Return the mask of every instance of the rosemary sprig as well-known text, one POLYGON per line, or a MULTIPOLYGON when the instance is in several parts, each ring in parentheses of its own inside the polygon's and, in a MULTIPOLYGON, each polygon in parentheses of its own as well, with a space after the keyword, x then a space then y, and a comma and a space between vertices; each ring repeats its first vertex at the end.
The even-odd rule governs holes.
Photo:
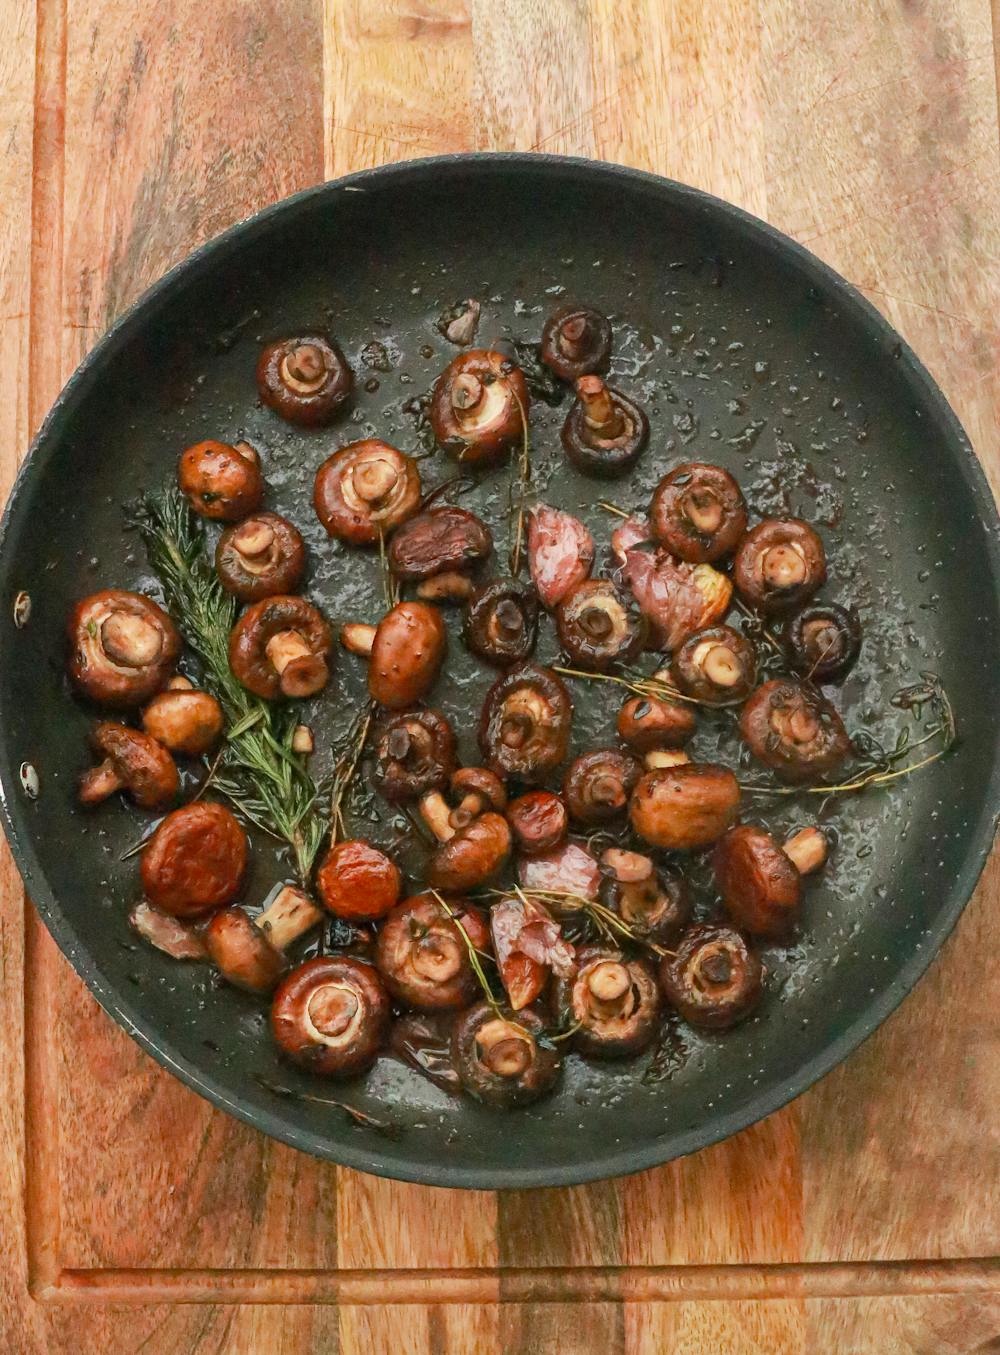
POLYGON ((431 888, 427 891, 432 895, 456 927, 465 947, 470 966, 482 990, 485 1000, 499 1019, 507 1020, 506 1016, 497 1000, 482 964, 482 958, 492 959, 474 945, 460 918, 436 889, 431 888))
POLYGON ((616 913, 602 904, 572 892, 553 890, 532 889, 524 890, 515 884, 515 891, 525 904, 533 900, 545 905, 585 914, 605 940, 615 944, 621 939, 625 939, 662 957, 673 953, 638 933, 616 913))

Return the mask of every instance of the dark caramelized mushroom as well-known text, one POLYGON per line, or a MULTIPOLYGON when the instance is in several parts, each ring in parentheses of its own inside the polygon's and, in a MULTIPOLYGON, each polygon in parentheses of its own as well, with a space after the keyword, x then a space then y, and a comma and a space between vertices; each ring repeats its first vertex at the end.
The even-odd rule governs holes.
POLYGON ((682 693, 706 704, 722 706, 741 702, 751 693, 756 680, 756 651, 751 641, 742 633, 727 625, 721 624, 695 633, 681 647, 674 656, 670 671, 673 682, 682 693))
POLYGON ((773 770, 784 782, 795 783, 823 777, 841 765, 851 753, 851 742, 839 714, 817 691, 794 680, 785 679, 766 682, 753 693, 741 712, 740 732, 755 756, 773 770))
POLYGON ((731 553, 737 546, 747 529, 747 508, 740 488, 731 475, 720 467, 704 463, 686 463, 677 467, 661 480, 654 493, 650 511, 650 524, 654 537, 679 559, 693 563, 712 563, 731 553))
POLYGON ((560 1024, 567 1028, 574 1028, 573 1045, 578 1052, 590 1058, 613 1059, 633 1056, 649 1046, 658 1028, 661 1002, 654 969, 646 959, 628 958, 607 946, 592 946, 579 951, 577 972, 572 978, 558 981, 554 1005, 560 1016, 560 1024))
POLYGON ((313 500, 318 518, 329 535, 352 545, 373 545, 419 511, 421 496, 421 484, 418 466, 412 457, 377 439, 366 439, 348 445, 325 460, 316 472, 313 500))
POLYGON ((682 747, 695 733, 696 721, 694 709, 689 705, 680 702, 633 696, 623 704, 617 719, 617 731, 620 738, 635 752, 644 754, 656 750, 682 747))
POLYGON ((376 970, 370 965, 347 955, 330 955, 309 960, 287 975, 274 995, 271 1016, 272 1033, 278 1046, 289 1059, 317 1074, 334 1077, 350 1077, 365 1071, 373 1062, 388 1033, 390 1018, 390 999, 376 970))
POLYGON ((479 727, 479 742, 488 766, 502 776, 511 776, 528 783, 541 780, 565 760, 571 729, 573 708, 569 694, 559 677, 549 669, 533 665, 523 665, 501 676, 490 689, 485 700, 479 727))
POLYGON ((364 841, 352 840, 336 844, 328 850, 316 873, 316 888, 323 906, 333 915, 348 920, 381 918, 397 904, 402 890, 402 878, 397 867, 385 854, 364 841))
POLYGON ((584 524, 569 514, 543 504, 529 510, 527 536, 529 564, 532 580, 543 606, 551 611, 580 583, 590 575, 595 555, 593 538, 584 524))
POLYGON ((499 460, 522 439, 529 405, 529 394, 522 371, 504 354, 490 350, 472 349, 458 355, 438 378, 432 394, 429 417, 437 442, 464 464, 489 464, 499 460))
POLYGON ((156 603, 141 594, 108 588, 79 601, 71 610, 67 626, 69 645, 68 674, 75 688, 89 700, 108 707, 123 708, 141 704, 155 694, 166 682, 181 652, 182 640, 172 621, 156 603))
POLYGON ((254 993, 271 992, 287 969, 284 952, 290 945, 322 920, 323 914, 301 889, 286 884, 262 913, 253 921, 241 907, 230 907, 214 914, 204 933, 206 947, 211 958, 224 977, 235 986, 254 993))
POLYGON ((729 927, 704 925, 692 928, 677 942, 675 953, 664 957, 659 967, 659 980, 667 1001, 691 1026, 713 1030, 730 1028, 749 1014, 761 998, 764 972, 760 959, 739 932, 729 927))
POLYGON ((526 1008, 508 1017, 499 1014, 488 1004, 481 1003, 463 1014, 455 1025, 452 1042, 453 1058, 465 1091, 484 1104, 499 1108, 522 1106, 537 1100, 555 1085, 561 1065, 561 1057, 555 1046, 538 1043, 545 1030, 545 1022, 534 1009, 526 1008))
POLYGON ((815 605, 808 605, 789 619, 785 625, 783 636, 792 667, 812 682, 832 682, 843 678, 853 666, 858 656, 861 642, 861 625, 856 611, 835 604, 815 605))
POLYGON ((631 794, 642 772, 640 764, 631 754, 615 749, 591 751, 580 755, 571 763, 564 777, 562 791, 571 818, 580 823, 590 825, 607 823, 624 813, 631 794))
POLYGON ((583 375, 606 372, 610 364, 612 344, 612 328, 609 319, 594 308, 574 305, 562 305, 546 321, 542 332, 540 350, 541 359, 562 381, 573 382, 583 375))
POLYGON ((329 678, 329 655, 333 637, 329 626, 316 607, 299 596, 273 596, 251 605, 238 620, 230 636, 229 660, 234 676, 249 690, 263 699, 302 698, 313 695, 325 686, 329 678))
POLYGON ((456 576, 465 582, 464 590, 451 583, 446 594, 452 601, 472 592, 471 573, 491 554, 493 547, 492 536, 487 526, 475 515, 459 507, 446 505, 429 509, 408 520, 394 533, 388 552, 388 562, 393 575, 402 582, 417 582, 420 596, 426 595, 428 585, 436 584, 434 590, 440 594, 443 581, 456 576))
POLYGON ((288 421, 307 426, 327 424, 352 393, 353 374, 340 348, 325 335, 308 335, 280 340, 266 346, 261 353, 256 372, 258 391, 263 402, 288 421))
POLYGON ((171 679, 166 690, 156 695, 143 710, 142 721, 145 732, 172 752, 188 756, 200 756, 212 749, 219 741, 224 727, 224 715, 218 700, 207 692, 195 690, 187 680, 179 677, 171 679))
POLYGON ((607 907, 618 914, 637 938, 663 945, 670 944, 690 919, 691 905, 688 889, 682 877, 674 873, 658 869, 651 858, 642 854, 617 848, 609 848, 601 855, 600 862, 603 878, 599 900, 607 907))
POLYGON ((734 578, 737 590, 745 601, 767 615, 801 605, 817 591, 826 579, 825 553, 822 540, 809 525, 798 519, 766 519, 758 524, 744 537, 737 550, 734 562, 734 578))
POLYGON ((526 793, 508 804, 506 815, 517 851, 524 857, 534 857, 546 854, 563 842, 568 833, 569 819, 567 808, 559 796, 549 791, 539 790, 526 793))
POLYGON ((736 820, 741 795, 736 778, 731 769, 712 764, 689 764, 646 771, 636 786, 630 805, 631 823, 637 834, 653 846, 669 850, 695 850, 716 841, 736 820))
POLYGON ((200 442, 186 449, 180 459, 178 469, 179 486, 195 512, 209 519, 231 522, 239 520, 258 508, 263 496, 264 486, 258 454, 249 444, 243 442, 233 445, 211 440, 200 442))
POLYGON ((352 652, 369 658, 368 689, 373 699, 388 710, 406 709, 422 698, 435 682, 446 654, 447 633, 440 611, 424 602, 409 601, 398 604, 388 612, 377 627, 359 623, 351 623, 341 628, 341 643, 352 652))
POLYGON ((801 893, 801 876, 819 869, 826 860, 828 845, 825 836, 816 828, 805 829, 796 834, 782 847, 764 830, 748 824, 729 829, 716 845, 712 857, 715 882, 727 910, 735 923, 751 934, 772 937, 785 936, 797 916, 801 893))
POLYGON ((305 548, 301 534, 289 521, 274 512, 256 513, 222 532, 215 553, 216 570, 223 587, 243 602, 254 602, 270 596, 290 593, 297 587, 305 567, 305 548))
POLYGON ((639 655, 645 643, 647 632, 645 619, 630 596, 609 579, 591 579, 578 584, 560 603, 555 614, 560 642, 569 660, 587 671, 604 672, 617 663, 629 663, 639 655))
POLYGON ((643 409, 619 391, 608 388, 599 375, 585 375, 576 381, 577 399, 568 414, 561 433, 563 447, 572 464, 582 473, 601 479, 613 478, 625 473, 633 467, 648 443, 649 421, 643 409))
POLYGON ((468 1006, 478 992, 478 982, 469 962, 467 944, 459 928, 459 923, 470 943, 479 950, 487 952, 490 942, 489 930, 481 914, 464 900, 450 899, 448 906, 457 919, 457 923, 433 895, 425 893, 403 901, 388 915, 376 941, 375 962, 392 997, 413 1008, 426 1011, 454 1009, 468 1006))
POLYGON ((102 722, 96 726, 91 735, 92 745, 102 761, 79 779, 78 801, 85 806, 94 806, 119 791, 125 791, 140 808, 153 809, 167 805, 177 797, 180 785, 177 769, 168 751, 155 739, 146 734, 114 722, 102 722))
POLYGON ((524 661, 533 651, 536 643, 539 608, 538 599, 534 589, 513 579, 497 579, 482 585, 473 592, 466 605, 463 622, 463 638, 470 651, 491 664, 505 666, 524 661))
POLYGON ((233 901, 241 889, 248 856, 248 839, 232 812, 215 802, 196 801, 172 812, 162 820, 144 848, 141 860, 141 879, 146 898, 159 910, 177 917, 191 917, 217 909, 233 901))
POLYGON ((429 791, 442 789, 447 785, 456 761, 455 738, 450 724, 438 711, 423 708, 386 717, 377 731, 375 745, 376 756, 373 777, 378 790, 389 802, 400 803, 417 799, 429 791))

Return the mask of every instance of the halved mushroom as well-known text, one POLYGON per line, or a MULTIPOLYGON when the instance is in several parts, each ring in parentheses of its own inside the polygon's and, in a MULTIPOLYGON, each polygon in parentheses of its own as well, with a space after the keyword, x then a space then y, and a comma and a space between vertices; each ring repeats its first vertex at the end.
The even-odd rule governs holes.
POLYGON ((379 791, 389 802, 400 803, 416 799, 430 790, 441 790, 447 785, 456 762, 456 746, 454 734, 448 721, 437 710, 421 709, 390 715, 382 722, 376 734, 373 778, 379 791))
POLYGON ((622 575, 650 625, 650 647, 671 651, 678 649, 689 636, 724 619, 731 604, 733 587, 729 577, 706 564, 695 565, 678 561, 662 548, 653 554, 643 548, 635 547, 627 550, 622 575))
POLYGON ((825 862, 828 850, 827 838, 815 827, 800 830, 782 846, 765 830, 749 825, 740 825, 729 830, 716 844, 712 859, 715 882, 727 910, 737 925, 754 935, 780 937, 786 935, 797 916, 801 893, 800 883, 802 875, 818 870, 825 862))
POLYGON ((224 589, 244 602, 254 602, 270 596, 290 593, 297 587, 305 567, 305 548, 302 536, 294 525, 276 513, 259 512, 222 531, 215 553, 215 567, 224 589))
POLYGON ((862 635, 857 611, 834 604, 810 604, 790 617, 784 628, 783 637, 792 667, 811 681, 819 683, 838 681, 849 672, 858 657, 862 635))
POLYGON ((464 464, 489 464, 499 460, 523 438, 530 398, 523 374, 510 358, 496 351, 472 348, 458 355, 438 378, 432 394, 429 417, 437 442, 464 464))
POLYGON ((658 1030, 661 1000, 653 966, 644 958, 629 958, 613 948, 595 945, 579 951, 575 976, 557 982, 554 1006, 565 1028, 574 1028, 573 1046, 580 1053, 590 1058, 613 1059, 633 1056, 649 1046, 658 1030))
POLYGON ((571 818, 579 823, 591 825, 608 823, 624 813, 631 795, 642 773, 641 765, 631 754, 617 749, 600 749, 579 755, 569 766, 563 780, 562 793, 571 818))
POLYGON ((124 708, 143 704, 163 686, 175 666, 182 647, 180 634, 167 614, 155 602, 141 594, 109 588, 86 597, 74 605, 68 618, 67 629, 70 650, 67 667, 70 680, 80 693, 93 702, 107 707, 124 708))
POLYGON ((256 371, 257 386, 262 401, 283 418, 298 425, 315 426, 328 423, 352 393, 353 374, 340 348, 327 336, 318 333, 281 340, 268 344, 261 352, 256 371))
POLYGON ((402 891, 402 879, 399 869, 387 855, 363 840, 350 840, 331 846, 316 871, 316 888, 323 906, 335 916, 352 921, 384 917, 398 902, 402 891))
POLYGON ((841 765, 851 753, 851 740, 836 709, 815 689, 791 679, 777 679, 763 683, 746 702, 740 717, 740 732, 755 756, 786 782, 795 783, 823 777, 841 765))
POLYGON ((254 993, 270 993, 287 969, 285 952, 290 945, 322 921, 324 914, 302 890, 292 885, 284 885, 263 912, 253 919, 241 907, 231 907, 215 913, 205 930, 204 939, 209 955, 223 976, 233 985, 254 993))
POLYGON ((389 996, 376 970, 368 964, 347 955, 330 955, 309 960, 291 972, 275 992, 271 1014, 272 1036, 287 1058, 315 1073, 332 1077, 352 1077, 366 1070, 374 1060, 388 1033, 391 1013, 389 996))
POLYGON ((485 699, 479 727, 479 740, 487 765, 503 777, 512 776, 522 781, 535 782, 544 778, 566 758, 571 728, 573 707, 568 691, 558 676, 547 668, 526 664, 503 674, 491 687, 485 699))
POLYGON ((511 829, 517 851, 525 857, 532 857, 546 854, 563 842, 568 833, 569 821, 568 811, 562 799, 551 791, 537 790, 525 794, 507 804, 506 817, 511 829))
POLYGON ((537 637, 539 603, 534 589, 513 579, 495 579, 474 590, 468 600, 463 617, 463 638, 470 651, 491 664, 504 666, 525 661, 533 652, 537 637))
POLYGON ((734 558, 734 579, 740 597, 766 615, 802 605, 820 588, 826 578, 825 552, 821 538, 808 524, 798 519, 766 519, 759 523, 742 539, 734 558))
POLYGON ((617 731, 621 739, 637 753, 645 754, 655 750, 679 748, 692 737, 696 728, 696 717, 692 706, 681 702, 642 697, 631 697, 623 704, 617 719, 617 731))
POLYGON ((546 322, 542 332, 540 350, 541 359, 562 381, 573 382, 583 375, 606 372, 610 364, 612 344, 612 327, 607 317, 592 307, 568 304, 557 308, 546 322))
POLYGON ((241 889, 248 857, 248 842, 246 834, 232 813, 221 804, 197 800, 168 814, 154 831, 143 851, 141 861, 141 878, 146 897, 157 908, 176 917, 191 917, 220 908, 233 901, 241 889))
POLYGON ((248 607, 234 626, 229 643, 229 662, 234 675, 249 690, 263 699, 304 698, 319 692, 329 680, 329 656, 333 638, 331 628, 316 607, 301 597, 281 595, 267 598, 248 607))
POLYGON ((232 445, 208 439, 186 449, 181 456, 178 467, 179 486, 195 512, 209 519, 230 522, 237 521, 258 509, 263 496, 264 486, 259 457, 254 448, 245 441, 232 445))
POLYGON ((421 483, 418 465, 412 457, 377 439, 366 439, 345 446, 322 463, 315 476, 313 501, 318 518, 329 535, 352 545, 373 545, 420 510, 421 483))
POLYGON ((543 606, 551 611, 580 583, 590 575, 595 555, 594 540, 585 525, 572 515, 540 503, 528 512, 527 538, 529 566, 532 580, 543 606))
POLYGON ((452 504, 428 509, 411 518, 396 530, 389 547, 388 562, 393 575, 402 582, 416 582, 418 597, 444 601, 463 601, 472 594, 474 586, 471 576, 481 562, 491 554, 493 547, 492 536, 487 526, 474 514, 452 504))
POLYGON ((740 703, 750 694, 756 681, 757 658, 754 646, 747 636, 727 625, 721 624, 697 632, 686 640, 674 656, 670 671, 672 680, 681 692, 705 704, 720 706, 740 703))
POLYGON ((410 1007, 425 1011, 444 1010, 467 1007, 478 991, 478 982, 469 961, 467 941, 480 951, 487 951, 490 943, 489 930, 481 914, 464 900, 450 899, 448 905, 453 917, 433 894, 424 893, 400 902, 386 918, 376 941, 375 963, 392 997, 410 1007))
POLYGON ((600 901, 620 916, 636 937, 662 945, 669 945, 689 921, 691 913, 690 895, 684 880, 679 874, 659 869, 649 856, 615 847, 605 850, 600 857, 602 880, 600 901))
POLYGON ((369 659, 368 687, 371 697, 384 707, 393 710, 405 709, 421 699, 434 684, 446 654, 447 632, 440 612, 428 604, 417 600, 396 604, 376 627, 362 623, 349 623, 341 628, 341 643, 352 652, 369 659))
POLYGON ((694 563, 712 563, 731 553, 739 543, 747 529, 747 507, 738 484, 728 472, 715 465, 693 462, 677 466, 661 480, 654 493, 650 510, 650 523, 654 537, 679 559, 694 563))
POLYGON ((506 819, 490 808, 457 827, 452 823, 453 809, 439 792, 432 791, 421 799, 419 807, 422 817, 440 843, 429 864, 427 878, 429 886, 448 893, 461 893, 481 885, 495 876, 507 861, 511 850, 511 835, 506 819))
POLYGON ((577 399, 567 415, 561 434, 562 445, 570 461, 581 473, 603 479, 615 478, 629 471, 635 464, 648 443, 649 423, 646 413, 638 404, 619 391, 609 388, 598 374, 580 376, 576 382, 577 399))
POLYGON ((196 690, 187 679, 176 677, 168 682, 167 689, 154 696, 142 713, 142 722, 145 732, 172 752, 188 756, 201 756, 217 744, 224 727, 224 715, 220 704, 216 698, 207 692, 196 690))
POLYGON ((143 809, 161 808, 176 798, 180 788, 179 774, 170 753, 152 736, 114 722, 102 722, 92 731, 91 742, 101 762, 81 777, 78 790, 78 801, 85 806, 94 806, 119 791, 124 791, 143 809))
POLYGON ((676 944, 674 953, 662 958, 659 969, 659 979, 664 995, 673 1008, 692 1026, 712 1030, 728 1029, 751 1013, 761 997, 764 969, 759 957, 750 947, 742 934, 730 927, 702 925, 688 930, 676 944))
POLYGON ((456 1023, 452 1039, 453 1059, 466 1092, 489 1107, 508 1108, 526 1105, 540 1098, 555 1085, 561 1066, 561 1056, 554 1045, 539 1042, 545 1031, 545 1022, 531 1007, 509 1015, 498 1014, 493 1007, 484 1002, 465 1012, 456 1023))
POLYGON ((740 800, 739 785, 733 772, 728 768, 712 764, 689 764, 647 771, 636 785, 630 805, 630 815, 633 828, 645 841, 656 847, 671 850, 695 850, 715 842, 736 821, 740 800))
POLYGON ((580 583, 561 601, 556 610, 557 629, 562 647, 571 663, 589 671, 605 672, 617 663, 627 664, 635 659, 643 649, 647 635, 647 623, 633 600, 625 591, 608 579, 590 579, 580 583))

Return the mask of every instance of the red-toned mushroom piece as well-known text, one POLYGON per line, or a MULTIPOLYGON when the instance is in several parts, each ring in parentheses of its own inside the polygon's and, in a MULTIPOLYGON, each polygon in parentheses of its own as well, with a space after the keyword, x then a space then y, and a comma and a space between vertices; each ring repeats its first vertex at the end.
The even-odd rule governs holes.
POLYGON ((438 443, 464 464, 487 465, 502 459, 523 437, 530 399, 523 373, 507 356, 492 350, 472 349, 457 355, 438 379, 432 392, 429 419, 438 443))
POLYGON ((86 597, 74 605, 68 618, 67 631, 70 650, 67 667, 69 676, 76 690, 90 701, 112 708, 126 708, 142 704, 162 688, 177 662, 182 648, 181 636, 167 614, 152 599, 127 590, 107 589, 86 597))
POLYGON ((476 569, 492 553, 493 543, 489 528, 474 514, 456 506, 444 505, 428 509, 411 518, 396 530, 389 545, 388 560, 390 571, 401 583, 417 583, 417 596, 426 600, 460 602, 471 596, 475 587, 472 576, 476 569))
POLYGON ((328 423, 349 397, 353 386, 353 374, 341 350, 327 335, 312 334, 284 339, 268 344, 261 352, 256 371, 257 386, 262 401, 287 421, 306 426, 316 426, 328 423))
POLYGON ((391 1013, 389 996, 377 971, 370 965, 347 955, 330 955, 309 960, 291 972, 279 986, 272 1001, 271 1026, 274 1039, 285 1056, 315 1074, 337 1078, 357 1076, 371 1066, 388 1034, 391 1013))
POLYGON ((377 626, 351 622, 341 628, 341 643, 351 652, 368 659, 368 688, 373 699, 387 709, 400 710, 411 706, 425 695, 435 682, 446 654, 447 633, 440 611, 425 602, 408 600, 393 607, 377 626))
POLYGON ((200 442, 186 449, 181 456, 178 467, 179 486, 195 512, 209 519, 230 522, 236 521, 257 510, 263 497, 264 483, 256 450, 245 441, 232 445, 212 440, 200 442))
POLYGON ((534 588, 512 579, 496 579, 476 588, 468 599, 463 618, 463 637, 467 648, 478 657, 494 665, 503 667, 522 662, 533 653, 537 637, 539 603, 534 588))
POLYGON ((377 790, 392 803, 404 803, 418 798, 429 791, 443 789, 448 783, 456 764, 456 745, 453 730, 443 715, 433 709, 421 709, 390 715, 383 720, 376 731, 373 777, 377 790))
POLYGON ((819 683, 839 681, 851 670, 859 654, 862 636, 860 621, 856 611, 834 604, 810 604, 789 618, 784 627, 783 640, 793 669, 811 681, 819 683))
POLYGON ((737 590, 743 600, 766 615, 802 605, 821 587, 826 578, 825 552, 821 538, 808 524, 798 519, 766 519, 756 525, 741 541, 734 559, 734 578, 737 590))
POLYGON ((305 566, 305 548, 302 536, 294 525, 276 513, 259 512, 222 531, 215 553, 215 566, 223 588, 243 602, 255 602, 267 597, 290 593, 299 585, 305 566))
POLYGON ((620 738, 636 753, 645 754, 655 750, 681 748, 693 735, 696 728, 696 718, 693 706, 681 702, 644 697, 631 697, 624 703, 617 718, 617 731, 620 738))
POLYGON ((793 784, 823 777, 843 764, 851 752, 851 740, 836 709, 815 689, 791 679, 775 679, 765 683, 755 691, 743 707, 739 725, 741 734, 755 756, 774 771, 780 779, 793 784))
POLYGON ((630 818, 634 831, 652 846, 668 850, 696 850, 717 840, 736 820, 740 802, 740 790, 735 776, 729 768, 707 763, 679 765, 647 771, 638 782, 630 803, 630 818))
POLYGON ((254 993, 271 992, 288 968, 285 952, 290 945, 322 921, 324 914, 302 890, 292 885, 284 885, 266 908, 253 920, 241 907, 230 907, 214 914, 204 932, 205 944, 210 957, 224 977, 235 986, 254 993))
POLYGON ((609 369, 612 346, 612 327, 608 318, 593 307, 569 304, 558 307, 547 320, 542 331, 540 353, 542 362, 563 381, 575 382, 579 377, 595 373, 603 374, 609 369))
POLYGON ((594 540, 585 525, 570 514, 540 503, 529 511, 527 535, 529 565, 532 581, 544 607, 552 611, 577 585, 590 576, 595 556, 594 540))
POLYGON ((561 1067, 561 1056, 556 1046, 539 1042, 545 1031, 545 1023, 541 1015, 530 1007, 508 1015, 499 1014, 489 1004, 481 1003, 463 1014, 455 1024, 452 1040, 452 1053, 464 1090, 478 1101, 495 1108, 511 1108, 535 1102, 554 1087, 561 1067))
POLYGON ((812 827, 798 831, 782 847, 766 830, 750 825, 740 825, 729 830, 716 844, 712 859, 715 882, 727 911, 738 926, 753 935, 781 937, 787 934, 797 917, 801 894, 801 877, 822 868, 828 853, 827 839, 819 829, 812 827))
POLYGON ((605 672, 618 663, 629 664, 642 652, 647 636, 647 623, 632 598, 609 579, 591 579, 580 583, 565 597, 555 610, 560 643, 570 662, 588 671, 605 672))
POLYGON ((593 825, 609 823, 625 813, 630 797, 642 773, 641 765, 630 753, 615 749, 598 749, 579 755, 569 766, 563 780, 562 793, 571 818, 580 824, 593 825))
POLYGON ((548 668, 527 664, 505 673, 491 687, 485 699, 479 727, 479 741, 487 766, 503 777, 511 776, 526 782, 537 782, 553 771, 566 757, 571 729, 573 708, 569 694, 559 677, 548 668))
POLYGON ((554 1006, 560 1017, 560 1025, 567 1029, 574 1028, 573 1045, 578 1052, 590 1058, 611 1059, 631 1057, 648 1047, 657 1032, 661 1008, 661 998, 653 966, 644 958, 629 958, 608 946, 590 946, 578 952, 576 975, 557 983, 554 1006))
POLYGON ((189 756, 200 756, 209 751, 219 742, 224 726, 224 715, 218 700, 207 692, 196 690, 187 679, 179 676, 169 680, 166 690, 154 696, 142 712, 142 724, 146 733, 173 753, 189 756))
POLYGON ((757 659, 755 647, 748 637, 728 625, 720 624, 697 632, 686 640, 673 657, 670 674, 675 685, 684 694, 705 704, 719 706, 736 704, 746 699, 754 688, 757 674, 757 659))
POLYGON ((563 842, 567 835, 569 826, 569 815, 565 804, 559 796, 550 791, 536 790, 527 793, 510 802, 507 807, 506 816, 511 829, 516 849, 523 857, 534 857, 546 854, 563 842))
POLYGON ((728 576, 706 564, 694 565, 677 560, 666 550, 660 549, 653 553, 638 547, 626 550, 626 560, 621 575, 650 625, 649 647, 671 652, 677 650, 689 636, 724 619, 731 605, 733 586, 728 576))
POLYGON ((752 1012, 762 995, 764 969, 759 957, 741 933, 730 927, 702 925, 690 928, 676 944, 674 953, 662 958, 659 969, 659 981, 666 1000, 690 1025, 709 1030, 722 1030, 733 1026, 752 1012))
MULTIPOLYGON (((492 879, 506 863, 511 851, 511 836, 508 824, 496 809, 505 807, 505 794, 501 783, 494 778, 492 802, 487 769, 474 769, 483 773, 483 778, 454 780, 462 774, 456 772, 453 781, 461 798, 457 807, 452 807, 440 792, 432 791, 421 798, 419 805, 421 816, 440 844, 429 862, 427 880, 430 887, 449 893, 463 893, 492 879), (484 806, 474 817, 468 817, 474 802, 484 806)), ((473 769, 462 769, 466 774, 473 769)))
POLYGON ((375 963, 392 997, 410 1007, 425 1011, 448 1010, 469 1006, 478 991, 478 982, 469 961, 467 945, 471 943, 477 950, 487 951, 490 943, 489 930, 481 914, 465 900, 450 899, 447 906, 454 918, 433 894, 425 893, 400 902, 387 917, 376 940, 375 963))
POLYGON ((141 861, 141 878, 145 895, 153 906, 176 917, 192 917, 218 909, 233 901, 240 892, 246 869, 249 848, 246 834, 232 813, 222 805, 214 802, 196 801, 172 812, 161 821, 143 850, 141 861))
POLYGON ((335 916, 352 921, 382 918, 398 903, 402 889, 402 879, 399 869, 387 855, 363 840, 349 840, 330 847, 316 871, 316 888, 323 906, 335 916))
POLYGON ((616 847, 605 850, 600 859, 602 878, 600 902, 619 915, 637 938, 663 945, 670 944, 690 920, 691 904, 689 892, 683 878, 678 874, 658 868, 650 856, 616 847))
POLYGON ((649 420, 642 407, 622 393, 607 386, 598 374, 581 376, 576 382, 577 399, 568 414, 561 433, 562 445, 570 461, 582 473, 599 479, 609 479, 627 473, 636 463, 649 440, 649 420))
POLYGON ((333 637, 331 628, 316 607, 301 597, 280 595, 267 598, 248 607, 234 626, 229 643, 229 662, 234 675, 249 690, 263 699, 302 698, 314 695, 325 687, 329 679, 329 660, 333 637))
POLYGON ((155 739, 146 734, 114 722, 102 722, 96 726, 91 735, 92 745, 101 761, 81 777, 78 789, 78 802, 87 807, 97 805, 119 791, 125 792, 140 808, 153 809, 167 805, 177 797, 180 787, 179 774, 170 753, 155 739))
POLYGON ((747 507, 738 484, 728 472, 715 465, 693 462, 677 466, 661 480, 653 495, 650 511, 650 524, 654 537, 679 559, 693 563, 712 563, 732 553, 747 530, 747 507))
POLYGON ((368 546, 376 543, 418 512, 421 499, 421 483, 418 465, 412 457, 377 439, 366 439, 348 445, 325 460, 316 472, 313 500, 317 516, 328 534, 351 545, 368 546))

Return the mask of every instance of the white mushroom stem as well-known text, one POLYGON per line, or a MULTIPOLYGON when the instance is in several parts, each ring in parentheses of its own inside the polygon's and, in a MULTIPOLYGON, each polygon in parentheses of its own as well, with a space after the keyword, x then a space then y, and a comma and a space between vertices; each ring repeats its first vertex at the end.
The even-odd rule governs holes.
POLYGON ((466 826, 489 807, 489 802, 485 796, 478 792, 473 791, 466 794, 455 809, 450 811, 449 818, 449 824, 453 829, 457 830, 466 826))
POLYGON ((152 663, 159 657, 163 642, 159 629, 143 617, 124 611, 110 612, 103 623, 101 629, 101 643, 107 657, 115 664, 136 668, 142 668, 152 663))
POLYGON ((607 1003, 618 1001, 627 992, 630 985, 630 975, 625 965, 617 961, 602 961, 593 968, 587 977, 587 985, 592 996, 600 1002, 607 1003))
POLYGON ((593 430, 605 438, 615 438, 622 432, 624 421, 619 410, 615 407, 609 390, 600 377, 595 375, 586 375, 578 379, 576 384, 577 394, 583 408, 585 423, 593 430))
POLYGON ((468 576, 457 571, 445 571, 421 582, 416 589, 416 595, 423 600, 432 601, 465 601, 474 591, 473 582, 468 576))
POLYGON ((294 728, 291 744, 292 749, 296 754, 309 755, 314 752, 314 740, 312 731, 308 725, 300 724, 294 728))
POLYGON ((377 628, 372 625, 361 623, 348 623, 342 626, 340 633, 340 642, 347 650, 360 656, 368 658, 371 654, 377 628))
POLYGON ((668 749, 652 750, 646 753, 643 760, 646 767, 651 770, 674 767, 689 764, 692 760, 683 750, 668 749))
POLYGON ((282 951, 322 920, 323 913, 301 889, 291 885, 285 885, 264 912, 256 920, 256 924, 276 950, 282 951))
POLYGON ((792 835, 784 844, 784 851, 802 875, 808 875, 820 869, 826 862, 829 850, 829 843, 822 831, 815 827, 807 827, 792 835))
POLYGON ((280 631, 266 642, 265 651, 279 677, 294 660, 312 656, 312 651, 301 635, 295 631, 280 631))
POLYGON ((438 790, 426 793, 420 800, 418 806, 422 817, 430 830, 439 841, 446 842, 455 836, 456 829, 450 824, 451 809, 444 797, 438 790))

